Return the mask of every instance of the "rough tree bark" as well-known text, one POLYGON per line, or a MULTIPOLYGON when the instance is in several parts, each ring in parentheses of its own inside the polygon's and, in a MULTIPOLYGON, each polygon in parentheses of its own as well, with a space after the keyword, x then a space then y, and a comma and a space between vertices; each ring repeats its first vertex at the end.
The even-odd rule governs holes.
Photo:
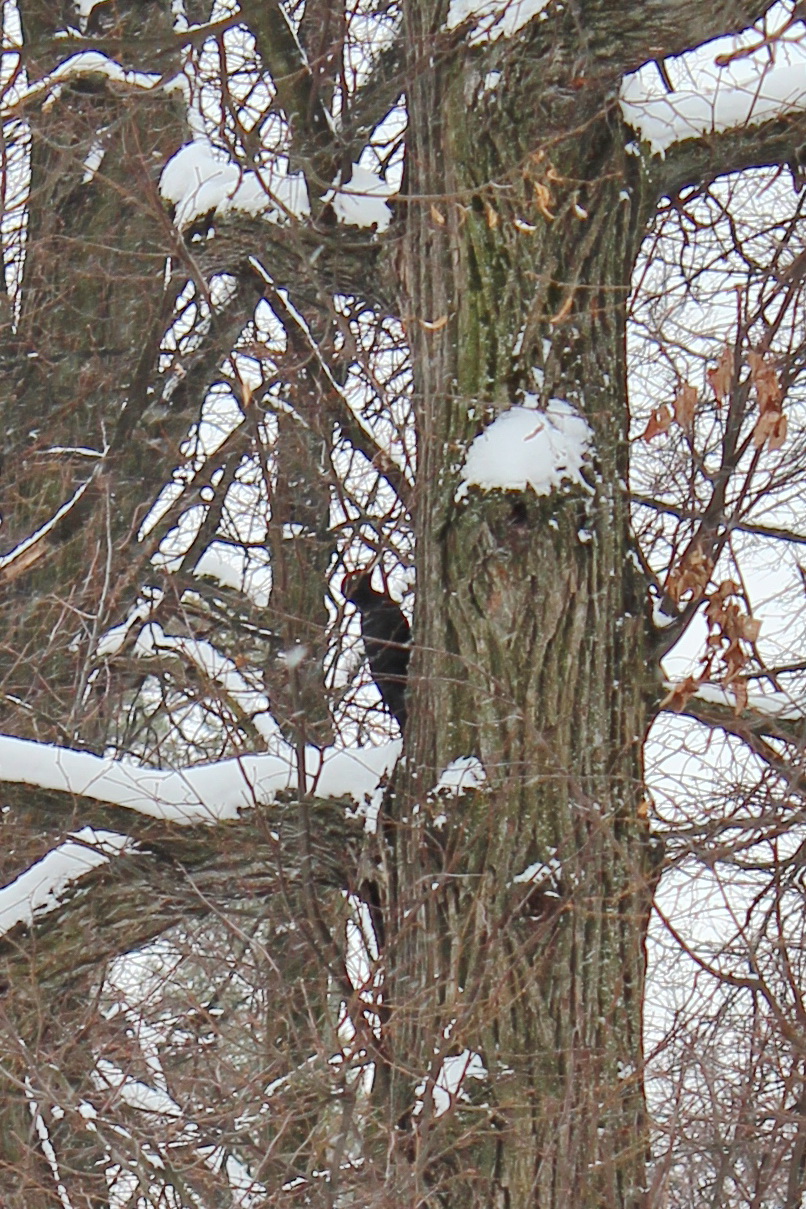
MULTIPOLYGON (((414 353, 419 449, 417 646, 407 779, 398 797, 395 899, 398 927, 390 958, 393 1033, 416 1069, 430 1069, 458 1041, 478 1051, 489 1075, 485 1109, 468 1109, 485 1142, 458 1157, 448 1137, 468 1131, 468 1113, 415 1123, 418 1132, 417 1197, 453 1165, 450 1205, 638 1205, 643 1202, 646 1126, 641 1083, 641 1009, 651 866, 642 802, 641 748, 653 686, 643 600, 629 552, 624 341, 625 301, 647 211, 638 160, 623 151, 628 137, 601 86, 574 96, 567 76, 576 53, 546 73, 539 54, 511 66, 522 75, 517 88, 484 97, 481 77, 447 52, 433 71, 423 65, 430 35, 428 7, 409 6, 411 192, 431 202, 412 209, 408 231, 403 308, 414 353), (586 416, 597 440, 589 490, 536 496, 473 492, 458 504, 454 455, 523 390, 569 400, 586 416), (490 787, 462 802, 452 823, 462 834, 428 845, 428 813, 412 810, 451 759, 480 754, 490 787), (535 861, 555 870, 539 888, 517 884, 517 875, 535 861), (429 852, 433 892, 423 895, 422 852, 429 852), (416 910, 417 929, 403 922, 416 910)), ((398 1090, 401 1115, 411 1085, 398 1090)))
MULTIPOLYGON (((472 52, 456 53, 427 3, 407 5, 409 193, 422 204, 409 207, 401 305, 413 354, 418 433, 418 583, 408 757, 395 804, 389 1004, 394 1042, 393 1112, 417 1138, 402 1141, 401 1196, 429 1202, 429 1189, 448 1181, 447 1204, 640 1206, 645 1202, 646 1119, 642 1087, 642 1004, 653 857, 642 801, 642 743, 658 691, 643 589, 631 555, 627 498, 626 300, 643 233, 662 191, 628 147, 613 87, 619 70, 647 57, 650 37, 668 53, 708 36, 709 17, 677 4, 673 28, 593 6, 534 26, 515 46, 474 62, 472 52), (596 437, 589 487, 548 497, 473 492, 457 503, 459 451, 523 390, 570 401, 587 419, 596 437), (464 1046, 479 1052, 488 1074, 482 1103, 440 1118, 415 1108, 409 1067, 436 1075, 444 1056, 464 1046), (448 833, 435 828, 423 798, 452 759, 478 753, 490 787, 461 801, 448 833), (514 879, 534 861, 547 867, 545 883, 525 888, 514 879), (503 72, 500 91, 484 78, 492 67, 503 72)), ((760 5, 719 13, 723 26, 757 15, 760 5)))

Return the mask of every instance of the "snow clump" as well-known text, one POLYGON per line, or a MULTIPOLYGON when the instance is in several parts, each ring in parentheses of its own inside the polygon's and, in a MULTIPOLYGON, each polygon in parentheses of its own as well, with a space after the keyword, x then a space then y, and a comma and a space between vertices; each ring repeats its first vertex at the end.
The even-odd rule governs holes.
POLYGON ((527 395, 524 405, 512 407, 500 414, 472 443, 467 452, 456 499, 464 498, 470 485, 486 490, 504 490, 523 491, 530 487, 539 495, 547 495, 565 482, 590 490, 581 473, 593 443, 593 435, 586 421, 565 400, 551 399, 545 411, 536 410, 536 397, 527 395))

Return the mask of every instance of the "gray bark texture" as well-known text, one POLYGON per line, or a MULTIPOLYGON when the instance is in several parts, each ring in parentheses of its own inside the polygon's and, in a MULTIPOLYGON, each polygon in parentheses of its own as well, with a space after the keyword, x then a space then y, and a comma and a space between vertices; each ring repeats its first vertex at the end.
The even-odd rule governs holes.
MULTIPOLYGON (((446 54, 439 71, 423 70, 420 55, 410 65, 411 191, 434 202, 411 210, 404 272, 415 366, 419 443, 417 646, 409 752, 395 845, 398 924, 390 1010, 405 1052, 436 1053, 440 1034, 479 1049, 488 1072, 487 1103, 420 1126, 419 1196, 433 1167, 454 1182, 456 1204, 642 1205, 646 1140, 641 1081, 641 1007, 651 865, 642 802, 641 749, 653 687, 641 592, 629 554, 624 343, 625 302, 649 204, 636 160, 623 153, 627 136, 599 87, 571 97, 559 89, 563 46, 554 40, 512 64, 519 87, 467 106, 469 90, 482 91, 480 78, 446 54), (590 495, 578 490, 547 497, 473 492, 458 505, 451 458, 519 389, 536 390, 527 367, 543 368, 542 397, 570 399, 587 417, 597 440, 590 495), (461 841, 427 836, 430 823, 413 809, 442 767, 467 752, 479 753, 490 776, 489 791, 466 799, 458 811, 461 841), (559 870, 538 889, 514 879, 534 861, 559 870), (480 1139, 458 1158, 451 1132, 480 1139), (431 855, 430 892, 423 894, 422 852, 431 855), (443 315, 449 322, 434 332, 428 326, 443 315), (403 925, 416 911, 419 927, 403 925)), ((415 53, 429 38, 415 5, 409 15, 409 42, 415 53)))

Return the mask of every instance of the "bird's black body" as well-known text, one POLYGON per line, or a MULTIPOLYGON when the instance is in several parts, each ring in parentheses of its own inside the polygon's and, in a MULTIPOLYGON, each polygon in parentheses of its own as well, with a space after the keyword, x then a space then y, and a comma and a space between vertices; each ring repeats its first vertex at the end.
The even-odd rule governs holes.
POLYGON ((342 588, 345 598, 355 604, 361 614, 361 631, 365 649, 373 678, 386 708, 396 719, 403 732, 406 721, 406 705, 405 698, 411 636, 409 623, 399 606, 388 593, 378 591, 371 586, 371 572, 355 571, 345 577, 342 588))

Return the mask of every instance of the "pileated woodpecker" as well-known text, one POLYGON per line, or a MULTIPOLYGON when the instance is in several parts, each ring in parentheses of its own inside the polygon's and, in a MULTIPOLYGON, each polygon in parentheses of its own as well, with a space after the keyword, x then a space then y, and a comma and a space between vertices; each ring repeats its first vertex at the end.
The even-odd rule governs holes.
POLYGON ((354 604, 361 613, 361 632, 372 676, 387 710, 397 719, 401 732, 405 729, 406 717, 405 696, 411 637, 410 626, 400 607, 387 592, 379 592, 371 586, 371 571, 357 570, 346 575, 342 584, 342 592, 345 598, 354 604))

